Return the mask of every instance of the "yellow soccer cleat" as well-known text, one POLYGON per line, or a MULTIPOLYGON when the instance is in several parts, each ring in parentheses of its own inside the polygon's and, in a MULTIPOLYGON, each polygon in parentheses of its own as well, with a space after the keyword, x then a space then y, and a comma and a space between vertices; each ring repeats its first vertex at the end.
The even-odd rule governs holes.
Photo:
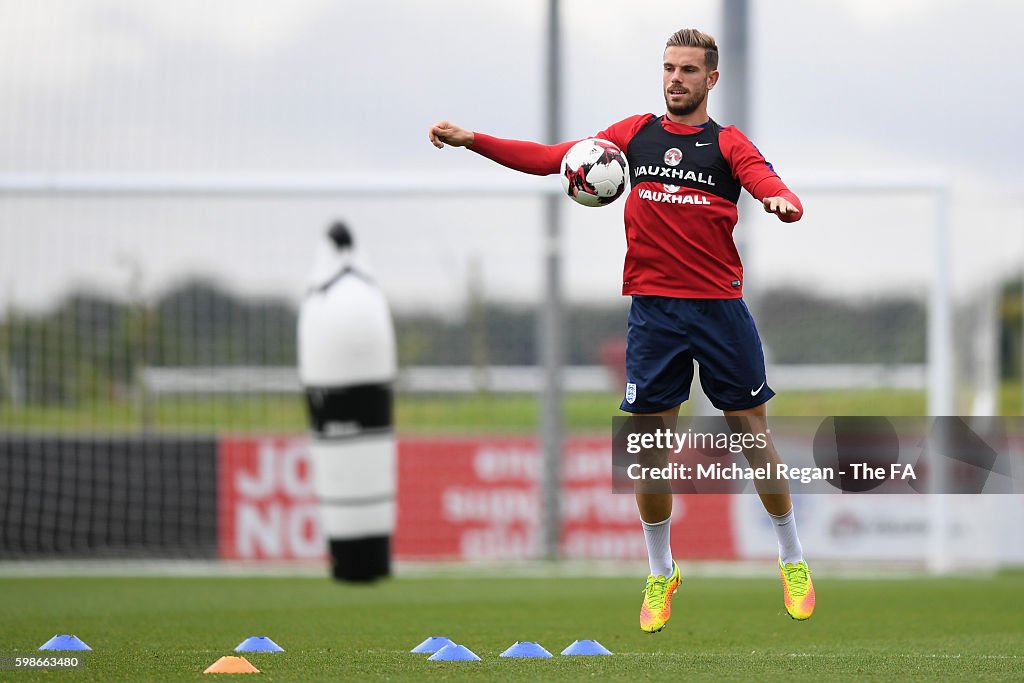
POLYGON ((795 620, 806 620, 812 616, 815 605, 815 594, 813 584, 811 580, 811 571, 805 562, 801 561, 795 564, 783 564, 780 558, 779 563, 780 574, 782 578, 784 591, 784 604, 789 615, 795 620))
POLYGON ((669 578, 660 575, 656 577, 652 575, 648 577, 644 593, 644 597, 640 613, 640 626, 643 631, 651 633, 657 632, 663 629, 670 617, 671 611, 671 603, 673 595, 681 583, 681 577, 678 565, 673 561, 673 572, 669 578))

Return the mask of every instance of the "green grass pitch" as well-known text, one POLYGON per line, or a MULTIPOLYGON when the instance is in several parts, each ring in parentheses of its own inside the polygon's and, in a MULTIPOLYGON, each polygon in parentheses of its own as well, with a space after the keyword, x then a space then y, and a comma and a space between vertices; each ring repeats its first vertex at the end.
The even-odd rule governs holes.
POLYGON ((2 681, 217 681, 201 671, 250 635, 268 635, 287 650, 282 654, 251 653, 248 658, 263 672, 253 678, 268 681, 414 680, 679 680, 1003 680, 1024 678, 1024 573, 1005 573, 993 578, 838 579, 821 572, 816 577, 819 610, 809 622, 795 623, 784 614, 778 579, 686 578, 675 600, 672 621, 663 632, 648 636, 636 626, 643 578, 503 578, 497 570, 493 579, 477 575, 392 579, 368 586, 339 585, 324 578, 0 578, 0 653, 31 654, 55 633, 75 633, 93 647, 83 671, 0 671, 2 681), (431 662, 407 651, 430 635, 445 635, 477 652, 482 662, 431 662), (538 641, 556 656, 548 660, 507 660, 497 655, 516 640, 538 641), (595 638, 615 653, 613 657, 562 657, 557 654, 576 638, 595 638))

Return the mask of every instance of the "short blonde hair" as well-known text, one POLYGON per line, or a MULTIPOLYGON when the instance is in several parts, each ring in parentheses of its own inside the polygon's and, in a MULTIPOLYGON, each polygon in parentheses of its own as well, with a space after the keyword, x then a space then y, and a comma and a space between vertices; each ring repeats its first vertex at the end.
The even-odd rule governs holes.
POLYGON ((717 69, 719 57, 718 50, 714 37, 696 29, 687 28, 678 30, 670 36, 666 44, 666 48, 671 47, 688 47, 703 48, 705 52, 705 63, 708 73, 717 69))

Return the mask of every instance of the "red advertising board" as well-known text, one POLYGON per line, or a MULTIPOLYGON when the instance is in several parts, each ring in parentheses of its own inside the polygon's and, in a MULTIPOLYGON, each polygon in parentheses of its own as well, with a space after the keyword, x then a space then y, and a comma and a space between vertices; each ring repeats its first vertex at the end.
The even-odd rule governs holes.
MULTIPOLYGON (((459 560, 527 559, 539 555, 541 455, 535 438, 471 438, 401 438, 398 444, 397 527, 392 541, 396 560, 459 560)), ((324 547, 318 527, 307 437, 223 438, 219 453, 219 544, 221 557, 232 559, 308 559, 322 556, 324 547)), ((633 495, 611 493, 611 446, 606 438, 568 438, 562 465, 562 551, 566 558, 639 559, 647 557, 633 495)), ((736 558, 728 495, 676 496, 673 518, 673 551, 678 558, 736 558)))
MULTIPOLYGON (((502 439, 486 438, 448 439, 402 439, 399 450, 399 501, 398 526, 394 538, 394 556, 404 559, 518 559, 536 557, 539 550, 539 488, 541 459, 535 438, 502 439)), ((611 452, 607 438, 568 438, 562 464, 563 488, 560 502, 563 521, 561 540, 563 555, 568 558, 641 559, 647 556, 634 499, 632 495, 611 493, 611 452)), ((704 495, 675 498, 673 521, 673 551, 679 558, 735 558, 728 496, 704 495)))
POLYGON ((318 558, 324 555, 325 545, 321 535, 313 486, 311 461, 307 437, 227 437, 220 439, 218 457, 218 544, 220 556, 225 559, 265 560, 318 558))

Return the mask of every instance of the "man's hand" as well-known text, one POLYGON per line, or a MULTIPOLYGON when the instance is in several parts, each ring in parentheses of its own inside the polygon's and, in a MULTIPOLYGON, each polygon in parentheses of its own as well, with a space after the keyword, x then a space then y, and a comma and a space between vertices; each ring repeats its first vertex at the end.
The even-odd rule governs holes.
POLYGON ((774 197, 767 197, 762 200, 764 210, 769 213, 773 213, 785 218, 794 218, 800 213, 800 209, 783 197, 776 196, 774 197))
POLYGON ((439 149, 443 148, 445 144, 455 147, 466 147, 471 146, 474 140, 474 132, 466 130, 446 120, 443 120, 432 126, 429 131, 429 138, 432 144, 439 149))

